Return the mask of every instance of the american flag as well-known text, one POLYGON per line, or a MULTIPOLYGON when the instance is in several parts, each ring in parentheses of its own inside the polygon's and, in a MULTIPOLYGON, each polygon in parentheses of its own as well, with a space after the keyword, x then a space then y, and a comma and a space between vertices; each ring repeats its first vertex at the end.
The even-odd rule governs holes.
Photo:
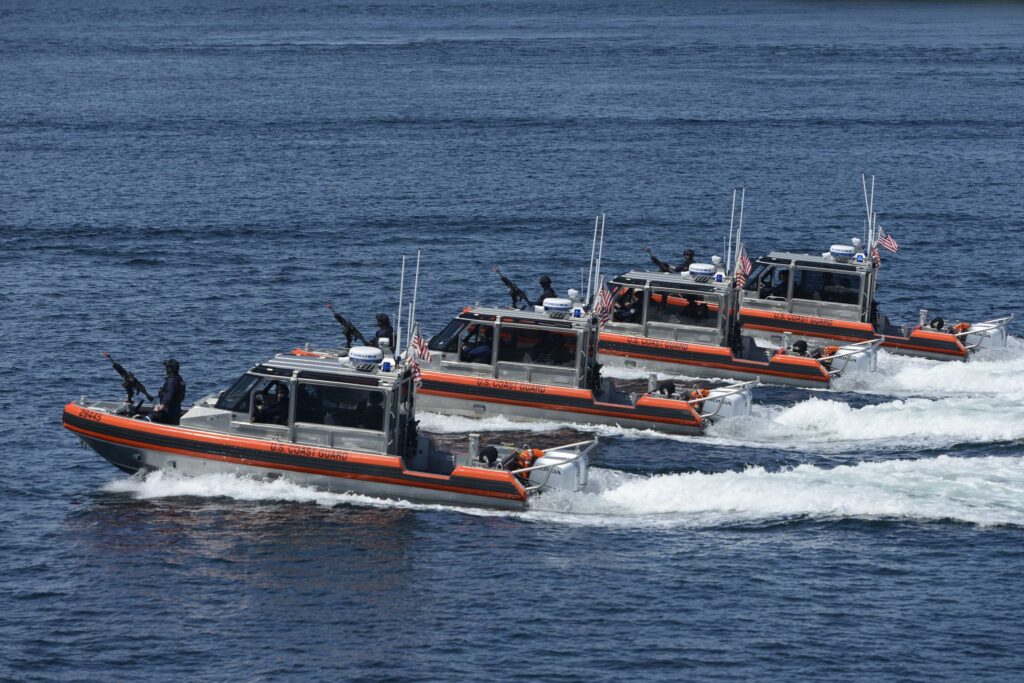
POLYGON ((879 236, 877 243, 892 253, 897 253, 899 250, 899 246, 893 235, 886 233, 883 228, 879 228, 879 236))
POLYGON ((605 325, 611 318, 613 307, 613 295, 609 287, 603 286, 600 290, 597 305, 594 312, 597 313, 599 320, 601 326, 605 325))
POLYGON ((881 258, 880 253, 877 248, 877 246, 872 247, 871 253, 872 257, 872 261, 875 268, 880 267, 881 262, 881 258))
POLYGON ((429 362, 431 359, 431 355, 427 343, 420 333, 417 324, 415 333, 411 341, 411 346, 418 358, 429 362))
POLYGON ((422 375, 418 360, 417 359, 415 354, 410 354, 408 360, 409 367, 411 371, 412 378, 416 387, 419 387, 422 383, 422 375))
POLYGON ((745 250, 745 246, 741 244, 737 262, 737 270, 735 278, 736 285, 739 289, 745 286, 747 276, 749 276, 752 270, 752 264, 747 255, 745 250))

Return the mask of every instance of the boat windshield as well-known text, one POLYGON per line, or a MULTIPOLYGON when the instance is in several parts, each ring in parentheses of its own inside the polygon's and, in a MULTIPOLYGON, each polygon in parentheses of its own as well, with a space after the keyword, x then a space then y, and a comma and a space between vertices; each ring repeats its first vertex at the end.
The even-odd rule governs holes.
POLYGON ((235 412, 249 412, 250 402, 250 395, 252 390, 261 378, 258 376, 247 373, 241 376, 233 385, 220 396, 215 406, 217 409, 235 412))
POLYGON ((428 347, 431 350, 443 352, 455 352, 457 349, 457 343, 459 334, 468 322, 457 318, 451 321, 443 330, 430 339, 428 347))

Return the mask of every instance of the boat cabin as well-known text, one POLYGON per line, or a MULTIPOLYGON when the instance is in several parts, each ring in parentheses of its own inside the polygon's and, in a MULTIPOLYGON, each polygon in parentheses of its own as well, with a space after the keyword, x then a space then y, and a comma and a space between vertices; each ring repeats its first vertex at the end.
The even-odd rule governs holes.
POLYGON ((719 346, 727 344, 734 292, 731 279, 710 269, 705 275, 699 269, 683 273, 671 273, 640 271, 631 271, 614 278, 609 284, 613 298, 613 310, 611 319, 604 327, 605 331, 665 340, 705 344, 719 346))
POLYGON ((414 439, 412 378, 405 366, 385 372, 375 363, 361 364, 349 358, 323 354, 296 355, 308 352, 280 354, 251 368, 211 402, 198 406, 182 417, 182 426, 306 445, 349 449, 374 454, 401 455, 409 453, 407 439, 414 439))
POLYGON ((474 306, 466 308, 429 341, 428 347, 433 353, 430 361, 423 366, 435 371, 521 382, 579 388, 586 388, 597 382, 596 353, 598 330, 596 317, 585 313, 575 318, 569 310, 543 311, 474 306))
POLYGON ((874 322, 870 319, 874 299, 875 269, 871 260, 858 245, 833 245, 830 251, 817 256, 813 255, 785 252, 772 252, 756 261, 741 294, 741 307, 775 312, 857 322, 874 322))

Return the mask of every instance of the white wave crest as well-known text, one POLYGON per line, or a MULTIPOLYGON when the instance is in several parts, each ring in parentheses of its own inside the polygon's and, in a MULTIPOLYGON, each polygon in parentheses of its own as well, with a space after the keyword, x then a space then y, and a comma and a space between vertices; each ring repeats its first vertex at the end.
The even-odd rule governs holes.
POLYGON ((789 407, 756 406, 754 414, 748 418, 723 421, 711 427, 708 433, 724 445, 761 446, 767 445, 787 450, 843 452, 882 448, 895 450, 946 447, 964 443, 988 443, 1024 440, 1024 398, 960 397, 938 399, 908 398, 855 408, 836 400, 813 397, 789 407))
POLYGON ((604 525, 701 527, 779 521, 807 517, 817 519, 860 518, 865 519, 950 520, 981 525, 1024 525, 1024 457, 963 458, 942 456, 933 459, 869 462, 829 469, 808 465, 771 473, 757 466, 740 472, 667 474, 643 478, 594 469, 595 493, 539 496, 528 515, 546 521, 604 525))
POLYGON ((854 374, 839 378, 834 386, 837 390, 900 396, 919 396, 940 397, 953 395, 968 396, 998 395, 1024 397, 1024 341, 1011 337, 1005 349, 985 350, 967 362, 930 360, 881 352, 878 357, 878 371, 874 373, 854 374))

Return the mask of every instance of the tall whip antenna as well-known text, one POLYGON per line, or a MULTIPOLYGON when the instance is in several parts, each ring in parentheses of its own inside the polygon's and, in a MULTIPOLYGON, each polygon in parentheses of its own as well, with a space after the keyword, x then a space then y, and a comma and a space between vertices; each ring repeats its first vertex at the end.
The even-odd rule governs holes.
POLYGON ((418 284, 420 273, 420 268, 421 250, 417 249, 417 254, 414 284, 414 289, 411 303, 409 311, 409 320, 407 334, 408 338, 407 345, 411 344, 411 338, 413 331, 415 320, 415 311, 417 302, 418 288, 418 284))
POLYGON ((735 187, 732 196, 732 204, 728 240, 728 245, 726 251, 726 267, 725 269, 727 274, 731 273, 730 268, 732 264, 732 250, 733 232, 736 203, 736 191, 735 187))
POLYGON ((591 284, 593 276, 594 260, 596 251, 597 239, 599 216, 596 216, 592 243, 592 250, 590 260, 589 270, 587 278, 587 284, 586 295, 584 301, 585 306, 589 302, 591 293, 591 284))
POLYGON ((740 207, 740 211, 739 220, 736 237, 736 252, 734 264, 738 262, 739 249, 741 248, 742 243, 741 238, 744 218, 745 196, 745 188, 741 188, 740 207))
POLYGON ((598 251, 594 276, 593 291, 596 298, 601 278, 601 268, 603 256, 603 247, 605 231, 605 225, 606 215, 603 211, 600 215, 600 233, 598 251))
POLYGON ((404 282, 406 266, 406 257, 403 253, 400 280, 400 288, 398 304, 397 325, 395 336, 397 338, 393 341, 394 347, 394 351, 396 358, 400 356, 401 338, 401 325, 404 290, 404 282))

